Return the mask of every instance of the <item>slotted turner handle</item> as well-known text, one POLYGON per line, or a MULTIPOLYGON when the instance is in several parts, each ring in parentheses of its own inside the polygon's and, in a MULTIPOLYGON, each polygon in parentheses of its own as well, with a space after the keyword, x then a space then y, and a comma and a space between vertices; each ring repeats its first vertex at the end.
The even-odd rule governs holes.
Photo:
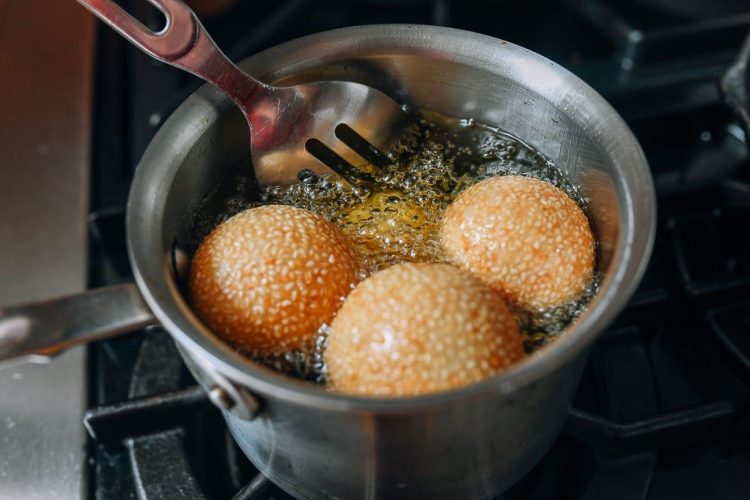
POLYGON ((159 32, 152 31, 125 11, 112 0, 79 0, 77 1, 124 37, 149 55, 166 63, 194 74, 215 85, 236 103, 247 114, 257 96, 267 92, 267 86, 244 73, 225 56, 209 36, 191 9, 180 0, 147 0, 166 16, 166 26, 159 32))

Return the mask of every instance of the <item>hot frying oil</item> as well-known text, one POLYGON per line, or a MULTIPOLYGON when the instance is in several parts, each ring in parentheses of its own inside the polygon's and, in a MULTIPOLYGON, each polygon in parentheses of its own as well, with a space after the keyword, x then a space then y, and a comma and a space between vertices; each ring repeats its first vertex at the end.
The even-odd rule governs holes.
MULTIPOLYGON (((242 210, 264 204, 288 204, 314 212, 335 223, 352 241, 361 259, 362 277, 399 262, 442 262, 446 260, 439 242, 439 226, 446 208, 464 189, 486 178, 501 175, 519 175, 535 177, 547 181, 565 192, 586 211, 587 200, 554 164, 523 142, 496 128, 469 120, 452 119, 435 113, 423 113, 423 120, 409 131, 389 154, 390 163, 383 167, 366 166, 375 181, 364 185, 353 185, 334 175, 317 175, 310 171, 300 172, 300 183, 287 186, 266 186, 254 191, 245 166, 239 173, 223 182, 210 193, 197 212, 194 222, 194 244, 199 243, 215 226, 242 210)), ((572 320, 579 315, 596 290, 599 281, 598 274, 582 298, 560 307, 537 314, 516 311, 529 353, 557 337, 572 320)), ((315 345, 302 352, 293 352, 274 358, 249 355, 278 369, 310 379, 324 381, 325 368, 321 360, 327 326, 323 325, 315 345)))

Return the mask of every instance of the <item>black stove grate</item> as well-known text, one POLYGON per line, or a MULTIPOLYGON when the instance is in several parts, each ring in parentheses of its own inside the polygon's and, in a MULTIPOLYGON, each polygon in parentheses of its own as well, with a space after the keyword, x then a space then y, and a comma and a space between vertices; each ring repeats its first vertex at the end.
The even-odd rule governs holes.
MULTIPOLYGON (((536 468, 502 497, 506 499, 600 499, 743 498, 750 489, 750 251, 747 229, 750 218, 750 171, 744 131, 719 101, 715 80, 736 52, 750 23, 749 14, 739 15, 734 0, 714 0, 704 14, 697 0, 676 3, 669 0, 606 1, 531 0, 521 4, 478 0, 344 1, 287 0, 273 3, 236 2, 230 11, 206 20, 208 30, 234 60, 290 38, 345 25, 382 22, 402 22, 444 24, 489 34, 523 45, 565 65, 597 88, 624 116, 642 144, 651 165, 658 191, 659 221, 655 251, 643 281, 628 307, 594 347, 564 432, 536 468), (720 38, 703 44, 705 37, 720 38)), ((157 327, 91 346, 91 407, 84 420, 90 435, 90 492, 96 499, 229 498, 289 498, 254 470, 231 439, 220 415, 190 377, 170 338, 157 327)), ((90 218, 92 287, 131 280, 124 235, 124 206, 134 166, 159 125, 201 82, 148 59, 104 29, 99 38, 92 207, 90 218)))

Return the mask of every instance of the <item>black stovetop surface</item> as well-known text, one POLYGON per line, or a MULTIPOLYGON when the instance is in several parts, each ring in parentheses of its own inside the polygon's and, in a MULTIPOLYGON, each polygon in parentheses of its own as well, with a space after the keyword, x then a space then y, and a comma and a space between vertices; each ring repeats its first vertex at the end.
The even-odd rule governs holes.
MULTIPOLYGON (((626 310, 595 345, 565 429, 541 463, 502 497, 508 499, 741 499, 750 496, 750 196, 750 170, 744 131, 720 100, 715 80, 732 59, 750 27, 750 5, 745 9, 742 0, 684 1, 656 0, 528 0, 524 2, 468 0, 354 1, 282 0, 278 2, 241 2, 204 22, 218 43, 235 60, 300 35, 348 25, 397 22, 447 25, 493 35, 530 48, 569 68, 601 92, 627 120, 646 152, 657 185, 659 214, 656 247, 645 278, 626 310)), ((91 496, 98 499, 165 498, 247 499, 288 498, 255 471, 232 441, 217 410, 211 406, 184 367, 169 336, 157 328, 91 346, 90 407, 85 420, 93 435, 89 443, 91 496)), ((124 207, 135 164, 162 121, 201 83, 197 79, 152 61, 103 28, 99 35, 95 117, 95 142, 90 223, 92 287, 132 280, 125 249, 124 207)))

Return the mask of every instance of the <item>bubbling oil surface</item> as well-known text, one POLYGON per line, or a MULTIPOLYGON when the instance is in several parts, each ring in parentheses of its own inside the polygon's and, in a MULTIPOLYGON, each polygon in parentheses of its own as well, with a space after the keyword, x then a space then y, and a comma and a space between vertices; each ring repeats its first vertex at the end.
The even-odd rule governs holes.
MULTIPOLYGON (((470 120, 453 119, 434 113, 423 113, 423 119, 409 131, 389 154, 390 163, 383 167, 365 166, 375 181, 358 187, 334 175, 317 175, 310 170, 300 172, 300 183, 287 186, 267 186, 256 189, 249 178, 246 165, 217 185, 206 197, 194 217, 192 246, 196 247, 213 228, 230 217, 246 209, 265 204, 284 204, 299 207, 320 215, 335 223, 352 241, 361 260, 362 277, 399 262, 446 262, 439 240, 440 222, 447 207, 464 189, 488 177, 503 175, 519 175, 539 178, 561 189, 586 211, 588 202, 579 189, 550 161, 525 143, 496 128, 470 120)), ((541 312, 515 311, 527 351, 531 352, 555 339, 583 310, 598 288, 600 277, 598 271, 589 287, 579 299, 559 307, 541 312)), ((248 352, 248 356, 275 369, 324 384, 327 373, 321 356, 325 348, 328 325, 322 325, 315 343, 302 350, 271 356, 248 352)))

